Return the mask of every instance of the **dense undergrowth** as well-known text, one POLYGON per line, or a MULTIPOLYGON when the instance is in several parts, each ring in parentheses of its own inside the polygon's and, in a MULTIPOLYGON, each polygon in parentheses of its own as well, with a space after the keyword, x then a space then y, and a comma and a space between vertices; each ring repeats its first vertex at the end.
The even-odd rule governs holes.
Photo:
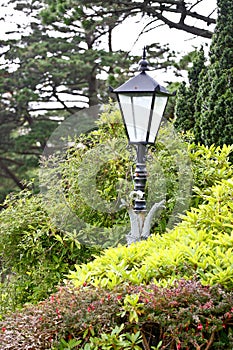
MULTIPOLYGON (((98 193, 108 202, 116 201, 118 195, 128 195, 116 184, 129 183, 128 175, 131 164, 127 151, 122 152, 122 146, 125 150, 125 138, 122 139, 123 129, 118 110, 104 112, 98 123, 98 129, 87 135, 81 135, 74 145, 67 152, 67 156, 65 160, 58 162, 55 156, 55 166, 47 167, 47 163, 43 164, 45 168, 45 174, 50 176, 46 179, 41 178, 42 184, 48 188, 47 194, 33 194, 29 189, 8 197, 4 204, 4 208, 0 213, 0 257, 2 274, 0 286, 1 295, 0 306, 0 315, 15 310, 27 302, 35 303, 47 297, 65 277, 70 269, 74 270, 74 265, 88 262, 107 246, 114 247, 125 238, 125 234, 129 232, 129 219, 126 209, 122 208, 117 212, 101 212, 93 208, 82 198, 83 194, 79 190, 79 186, 84 186, 85 176, 79 176, 79 169, 83 167, 83 160, 94 149, 104 146, 109 151, 107 164, 102 158, 103 164, 98 173, 98 193), (72 208, 74 218, 82 218, 80 230, 77 221, 70 227, 60 227, 53 215, 59 215, 60 219, 67 223, 66 208, 72 208), (114 138, 118 137, 121 141, 119 147, 117 141, 114 145, 114 138), (83 147, 78 146, 82 141, 83 147)), ((166 199, 166 207, 153 224, 152 232, 157 234, 151 243, 151 249, 141 246, 140 252, 136 253, 137 248, 131 247, 128 252, 136 257, 129 257, 130 264, 136 269, 137 254, 147 256, 155 249, 159 254, 164 244, 174 244, 168 242, 171 238, 167 234, 163 237, 168 222, 172 214, 175 220, 180 220, 174 207, 183 210, 188 208, 188 200, 190 206, 196 207, 205 201, 204 194, 208 195, 208 189, 218 181, 231 178, 233 173, 233 168, 229 162, 230 146, 218 147, 209 147, 182 142, 176 139, 167 147, 172 131, 168 128, 162 129, 162 133, 159 139, 156 152, 152 148, 151 153, 153 161, 148 164, 150 192, 155 193, 155 197, 151 196, 150 200, 160 200, 160 195, 166 199), (186 179, 186 175, 193 177, 193 190, 182 185, 186 179), (189 163, 177 166, 188 157, 189 163), (180 143, 177 157, 177 143, 180 143), (159 170, 163 176, 156 176, 159 170), (183 172, 179 178, 179 170, 183 172)), ((148 269, 147 275, 129 269, 131 282, 137 283, 144 279, 149 282, 152 278, 148 269)), ((160 267, 160 279, 179 277, 179 273, 175 273, 171 276, 160 267)), ((177 253, 181 248, 177 246, 170 258, 172 265, 177 253)), ((116 272, 119 268, 126 275, 128 268, 124 271, 126 263, 122 261, 116 272)), ((117 281, 121 279, 120 273, 111 272, 117 281)), ((127 252, 127 247, 121 247, 116 254, 121 254, 120 249, 127 252)), ((186 259, 185 254, 189 257, 191 253, 184 253, 182 259, 186 259)), ((146 269, 139 264, 138 269, 146 269)), ((99 158, 95 166, 99 166, 99 158)), ((182 239, 178 243, 182 245, 182 239)), ((103 278, 102 284, 106 283, 103 278)))
POLYGON ((24 349, 37 350, 54 349, 82 349, 86 350, 107 349, 196 349, 206 349, 231 350, 233 345, 232 323, 233 309, 233 293, 225 290, 219 286, 209 287, 203 287, 199 282, 182 280, 177 282, 170 288, 160 288, 153 284, 145 286, 134 286, 127 284, 121 284, 110 292, 106 289, 83 286, 77 289, 72 286, 61 287, 58 292, 36 306, 27 306, 22 313, 15 313, 0 323, 0 350, 9 349, 13 350, 24 349))
MULTIPOLYGON (((60 201, 56 208, 57 189, 51 184, 48 196, 53 212, 60 213, 68 203, 74 212, 90 221, 79 231, 59 228, 44 205, 45 198, 40 194, 34 194, 28 190, 8 197, 0 214, 0 256, 2 267, 0 311, 0 350, 12 349, 58 350, 81 349, 89 350, 110 349, 138 349, 233 350, 232 336, 233 238, 233 168, 228 158, 233 147, 208 147, 192 144, 185 144, 180 148, 181 158, 187 152, 190 162, 179 169, 171 144, 168 150, 161 141, 157 146, 156 159, 163 168, 164 180, 166 187, 166 208, 155 222, 152 229, 153 235, 147 240, 127 247, 119 242, 119 232, 128 225, 127 211, 123 209, 116 214, 104 214, 89 207, 81 197, 79 167, 86 152, 102 143, 108 146, 109 133, 122 133, 122 126, 114 123, 114 129, 103 120, 99 125, 99 129, 87 136, 81 136, 85 147, 69 149, 66 160, 49 169, 52 173, 58 170, 59 176, 55 179, 65 194, 66 202, 60 201), (186 165, 192 170, 193 188, 189 193, 190 209, 177 220, 178 224, 170 230, 165 229, 176 204, 184 200, 180 187, 179 170, 183 170, 183 180, 186 175, 186 165), (114 247, 106 249, 94 243, 100 231, 92 229, 103 227, 107 239, 106 246, 114 247), (79 241, 80 234, 88 236, 90 244, 85 245, 79 241), (113 221, 117 221, 117 230, 113 221), (60 283, 60 289, 54 293, 60 283)), ((115 185, 128 177, 124 170, 130 156, 116 149, 117 157, 103 165, 98 174, 99 194, 108 201, 116 200, 117 190, 115 185)), ((153 175, 157 168, 150 165, 149 169, 153 175)), ((119 117, 113 112, 113 121, 119 117)), ((160 178, 154 185, 162 184, 160 178)))
POLYGON ((233 345, 232 334, 233 325, 232 320, 233 313, 232 274, 233 207, 232 203, 233 189, 233 181, 229 179, 223 181, 207 191, 203 197, 204 202, 196 209, 192 209, 174 229, 162 235, 155 235, 146 241, 135 244, 127 248, 121 246, 107 250, 93 261, 82 266, 77 266, 77 270, 70 275, 74 283, 61 288, 58 292, 36 306, 26 306, 23 311, 15 313, 1 321, 0 349, 82 349, 88 350, 103 349, 217 349, 232 350, 233 345))

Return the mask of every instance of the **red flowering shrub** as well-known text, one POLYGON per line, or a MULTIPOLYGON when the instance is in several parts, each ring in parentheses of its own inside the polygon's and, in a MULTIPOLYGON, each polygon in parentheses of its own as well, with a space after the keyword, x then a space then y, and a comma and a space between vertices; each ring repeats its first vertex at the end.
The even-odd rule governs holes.
MULTIPOLYGON (((104 349, 103 345, 97 346, 113 336, 111 332, 117 327, 119 331, 125 334, 140 334, 137 338, 140 343, 137 347, 128 347, 127 349, 152 349, 160 343, 162 349, 203 349, 232 350, 233 346, 232 332, 233 328, 233 293, 222 289, 218 286, 211 287, 201 286, 198 282, 182 280, 172 287, 166 288, 161 288, 153 284, 145 286, 120 285, 110 292, 106 290, 89 286, 78 288, 71 286, 62 287, 48 299, 35 306, 27 306, 22 311, 9 315, 0 322, 0 350, 31 350, 64 349, 58 346, 63 339, 67 342, 74 340, 78 341, 75 349, 104 349)), ((116 349, 126 349, 119 345, 116 349)))

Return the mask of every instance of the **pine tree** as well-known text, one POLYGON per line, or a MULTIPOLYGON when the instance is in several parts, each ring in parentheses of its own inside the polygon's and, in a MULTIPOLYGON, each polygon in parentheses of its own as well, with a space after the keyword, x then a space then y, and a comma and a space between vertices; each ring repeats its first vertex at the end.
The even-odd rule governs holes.
POLYGON ((218 0, 218 18, 214 36, 213 37, 210 50, 210 64, 205 74, 203 74, 197 97, 195 118, 196 122, 194 130, 196 140, 206 145, 216 144, 214 145, 232 144, 233 140, 233 59, 233 4, 232 0, 218 0))
MULTIPOLYGON (((1 57, 0 70, 0 202, 9 191, 25 188, 24 181, 36 176, 36 169, 38 165, 38 159, 44 148, 47 140, 60 121, 84 108, 108 102, 109 98, 109 85, 115 87, 129 78, 129 74, 134 74, 131 66, 141 58, 125 52, 113 50, 113 41, 112 30, 126 18, 123 14, 121 18, 110 13, 101 17, 96 10, 92 12, 93 2, 88 8, 84 1, 73 7, 68 0, 66 6, 61 6, 62 1, 49 1, 52 7, 46 8, 46 0, 40 2, 32 0, 7 0, 14 3, 20 17, 23 13, 28 14, 28 21, 25 28, 16 28, 17 39, 8 38, 0 40, 1 57)), ((150 55, 154 56, 156 62, 162 60, 165 67, 172 64, 169 48, 154 44, 149 47, 150 55)))

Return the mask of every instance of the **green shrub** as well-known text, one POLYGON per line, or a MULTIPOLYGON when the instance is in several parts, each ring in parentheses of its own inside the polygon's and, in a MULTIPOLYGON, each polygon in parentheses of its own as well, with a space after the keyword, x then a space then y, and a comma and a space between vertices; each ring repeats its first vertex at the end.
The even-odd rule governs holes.
POLYGON ((28 306, 23 311, 12 314, 0 322, 0 349, 22 350, 31 349, 41 350, 50 349, 56 350, 75 349, 93 350, 98 349, 168 349, 172 350, 181 349, 206 349, 231 350, 233 345, 232 333, 233 299, 233 292, 228 292, 218 286, 211 287, 207 286, 203 287, 199 282, 182 280, 175 283, 173 287, 161 288, 153 284, 145 286, 135 286, 124 284, 115 288, 110 292, 104 289, 87 286, 76 288, 72 286, 61 287, 58 292, 36 306, 28 306))
MULTIPOLYGON (((119 112, 111 108, 103 113, 97 124, 98 128, 87 135, 80 135, 74 146, 67 150, 66 157, 61 161, 49 159, 50 165, 44 161, 45 175, 50 175, 47 180, 41 177, 41 185, 48 188, 46 195, 35 195, 27 190, 15 195, 8 197, 0 214, 1 225, 0 230, 0 258, 3 271, 2 276, 8 276, 0 286, 2 296, 0 300, 0 314, 12 310, 26 302, 35 302, 44 298, 54 290, 54 286, 76 265, 87 262, 103 248, 125 243, 125 235, 130 231, 128 214, 125 208, 120 208, 120 198, 124 198, 132 190, 131 165, 130 155, 126 148, 123 125, 119 121, 119 112), (105 151, 97 175, 97 195, 108 205, 114 204, 120 211, 112 212, 107 210, 103 212, 90 206, 90 202, 86 203, 85 193, 92 193, 89 188, 90 181, 86 181, 85 165, 89 154, 98 158, 96 165, 98 169, 99 160, 98 155, 99 147, 104 147, 105 151), (67 216, 64 208, 70 210, 67 216), (70 220, 70 212, 74 221, 70 220)), ((233 168, 227 158, 233 148, 225 146, 221 148, 212 146, 208 148, 185 143, 177 136, 172 138, 173 133, 171 124, 168 128, 162 128, 157 145, 157 150, 153 147, 148 151, 154 161, 148 162, 149 182, 150 189, 147 200, 149 207, 166 196, 166 208, 153 224, 152 232, 164 233, 169 222, 169 229, 179 220, 178 214, 188 208, 188 200, 192 196, 190 205, 196 206, 205 200, 201 193, 207 195, 212 185, 219 181, 232 177, 233 168), (194 182, 193 196, 191 190, 191 180, 193 176, 194 182), (162 172, 162 176, 157 176, 162 172)), ((173 235, 166 233, 162 239, 159 234, 145 244, 128 248, 122 247, 115 251, 109 250, 106 260, 93 282, 105 286, 111 287, 125 280, 135 283, 148 282, 155 278, 162 284, 169 278, 175 279, 186 274, 188 279, 194 272, 194 263, 190 262, 191 270, 187 272, 189 268, 181 261, 187 255, 191 258, 184 243, 183 234, 179 234, 181 238, 177 243, 176 230, 173 235), (165 246, 174 251, 169 259, 164 250, 165 246), (180 258, 179 249, 185 249, 184 256, 180 258), (157 258, 152 257, 154 249, 159 253, 157 258), (154 267, 160 267, 155 276, 154 267), (166 264, 162 267, 159 259, 166 264), (178 265, 176 270, 171 266, 178 265)), ((94 264, 80 269, 79 281, 86 280, 86 272, 92 276, 88 269, 95 269, 94 264)), ((213 276, 202 277, 208 284, 213 276)), ((194 229, 191 226, 189 236, 194 229)), ((91 197, 92 202, 98 203, 91 197)), ((201 269, 197 271, 201 276, 201 269)))
POLYGON ((233 180, 223 180, 221 183, 213 187, 203 196, 204 204, 200 205, 198 209, 193 208, 183 217, 183 221, 172 230, 162 235, 154 235, 146 241, 134 244, 129 247, 120 246, 106 250, 102 255, 86 265, 76 266, 76 271, 71 272, 69 277, 73 280, 76 287, 85 283, 90 283, 96 286, 111 288, 125 282, 129 282, 138 285, 142 283, 146 284, 153 281, 158 285, 162 286, 171 284, 175 280, 181 278, 189 279, 195 276, 200 280, 202 284, 211 285, 218 283, 228 288, 233 288, 233 261, 232 248, 233 236, 232 232, 233 224, 233 207, 232 203, 233 189, 233 180))
POLYGON ((230 155, 233 150, 233 145, 230 146, 224 145, 222 147, 211 145, 210 147, 202 145, 196 145, 192 143, 188 145, 188 149, 193 175, 193 196, 190 205, 196 207, 203 202, 203 195, 211 189, 211 187, 220 181, 233 178, 233 167, 230 161, 230 155))
MULTIPOLYGON (((114 106, 110 105, 108 110, 102 114, 97 122, 98 129, 84 135, 80 135, 71 148, 61 157, 55 155, 42 162, 41 183, 46 189, 44 193, 45 204, 49 213, 57 223, 58 227, 68 230, 77 229, 77 240, 90 244, 101 244, 104 248, 126 243, 125 236, 130 231, 128 214, 125 208, 121 206, 121 198, 132 205, 129 195, 133 188, 132 174, 134 165, 132 161, 132 156, 127 148, 127 142, 119 112, 114 106)), ((163 233, 167 227, 171 228, 179 221, 178 216, 191 206, 197 206, 200 201, 200 197, 196 192, 193 198, 192 185, 202 190, 213 185, 220 180, 230 178, 233 173, 233 168, 228 158, 233 147, 227 146, 222 148, 198 146, 187 142, 179 135, 175 134, 172 124, 165 123, 159 132, 156 147, 149 147, 147 167, 149 176, 147 183, 147 206, 149 210, 154 203, 166 198, 166 209, 154 220, 152 231, 163 233)))
MULTIPOLYGON (((0 304, 1 313, 12 310, 26 302, 35 302, 41 300, 54 290, 54 286, 63 279, 68 270, 74 268, 74 264, 78 265, 91 259, 92 254, 98 252, 99 248, 94 245, 86 246, 79 243, 85 233, 89 240, 95 239, 99 240, 93 227, 89 225, 77 232, 70 230, 67 226, 67 231, 59 230, 52 218, 44 208, 44 198, 40 195, 34 195, 29 191, 24 191, 17 195, 9 197, 5 203, 5 209, 0 212, 1 225, 0 230, 0 252, 3 274, 11 272, 10 279, 4 281, 0 286, 2 296, 0 304)), ((180 237, 179 244, 176 249, 176 237, 166 233, 164 237, 154 236, 150 243, 144 242, 138 249, 136 245, 129 248, 122 247, 117 250, 109 250, 106 257, 106 262, 103 262, 103 272, 97 273, 94 283, 101 279, 101 285, 113 286, 123 280, 128 279, 134 283, 148 282, 155 278, 162 283, 168 278, 175 279, 178 274, 182 277, 185 272, 161 267, 155 276, 153 270, 159 263, 159 259, 172 266, 177 258, 177 264, 183 265, 176 256, 186 239, 179 232, 180 237), (174 246, 169 262, 163 249, 164 246, 174 246), (158 253, 156 259, 152 257, 155 249, 158 253), (155 261, 150 269, 150 264, 150 260, 155 261)), ((207 193, 215 182, 232 177, 232 167, 227 159, 232 147, 217 148, 213 146, 208 148, 191 144, 188 149, 191 159, 195 188, 195 192, 191 204, 197 205, 205 200, 201 193, 207 193)), ((160 144, 156 155, 158 163, 163 164, 167 191, 168 189, 166 210, 155 224, 152 230, 163 233, 165 229, 167 221, 174 208, 177 198, 172 194, 177 188, 176 169, 173 165, 173 155, 160 144)), ((125 234, 123 228, 128 230, 128 218, 126 214, 119 213, 120 223, 115 216, 111 215, 112 224, 116 220, 116 226, 104 228, 101 234, 108 238, 108 244, 116 245, 119 237, 125 234)), ((74 173, 78 169, 76 152, 71 157, 67 163, 62 165, 66 175, 62 181, 73 185, 71 180, 75 178, 74 173)), ((84 216, 90 215, 90 220, 97 219, 95 226, 109 225, 109 219, 104 223, 103 215, 98 217, 93 211, 83 205, 84 216)), ((92 276, 89 270, 96 268, 92 265, 81 268, 79 277, 81 281, 86 280, 86 272, 92 276)), ((118 176, 115 172, 118 167, 111 162, 110 180, 118 176)), ((68 200, 71 205, 76 206, 75 198, 70 190, 68 200)), ((187 277, 195 272, 191 269, 187 277)), ((60 206, 67 204, 63 201, 60 206)), ((54 210, 59 211, 54 205, 54 210)), ((188 228, 191 233, 193 228, 188 228)), ((214 213, 210 220, 214 219, 214 213)), ((190 255, 187 251, 184 255, 190 255)), ((98 265, 98 260, 94 263, 98 265)), ((186 245, 183 249, 187 250, 186 245)))
POLYGON ((2 282, 0 285, 1 294, 0 305, 0 314, 19 306, 26 302, 35 302, 41 300, 50 294, 68 271, 74 264, 87 262, 91 259, 91 255, 98 252, 97 248, 93 247, 86 247, 80 244, 77 239, 75 233, 71 233, 58 230, 44 209, 43 208, 41 195, 32 195, 30 191, 26 190, 18 194, 10 197, 4 202, 5 209, 1 211, 0 216, 1 223, 0 230, 0 253, 2 282))
MULTIPOLYGON (((0 243, 0 256, 8 277, 1 286, 2 295, 1 312, 5 313, 26 302, 35 302, 44 298, 54 290, 54 286, 76 265, 76 271, 70 272, 70 277, 76 286, 62 287, 58 293, 36 306, 28 306, 20 312, 5 317, 0 326, 0 349, 4 350, 9 346, 13 349, 61 349, 80 348, 86 350, 113 347, 120 349, 143 347, 146 341, 153 350, 162 346, 172 349, 182 348, 195 349, 199 346, 218 349, 232 349, 231 328, 230 319, 232 312, 232 294, 228 291, 233 286, 233 267, 232 246, 233 210, 232 201, 233 191, 232 168, 228 160, 231 147, 216 148, 190 145, 189 149, 195 182, 193 205, 203 203, 197 208, 192 208, 173 230, 164 233, 164 228, 147 241, 134 244, 129 247, 120 246, 106 250, 101 256, 90 262, 91 255, 99 250, 95 247, 89 248, 80 244, 76 231, 60 231, 44 208, 41 195, 32 195, 28 190, 8 199, 1 214, 0 243), (207 305, 209 299, 214 301, 207 305)), ((162 145, 158 145, 157 157, 165 167, 171 207, 167 208, 167 213, 172 210, 172 191, 177 188, 176 178, 177 168, 171 166, 174 155, 162 145)), ((67 200, 76 208, 75 196, 69 191, 73 176, 78 171, 79 153, 70 151, 68 161, 63 163, 61 169, 65 171, 60 183, 67 187, 67 200)), ((92 212, 82 203, 81 208, 86 216, 91 213, 90 220, 97 218, 96 225, 106 223, 106 230, 111 226, 110 222, 92 212)), ((109 163, 111 179, 120 178, 124 167, 120 163, 109 163)), ((114 198, 115 187, 106 193, 108 199, 114 198)), ((104 185, 101 171, 98 184, 104 185)), ((124 224, 126 219, 120 212, 119 218, 124 224)), ((117 218, 111 217, 112 222, 117 218)))

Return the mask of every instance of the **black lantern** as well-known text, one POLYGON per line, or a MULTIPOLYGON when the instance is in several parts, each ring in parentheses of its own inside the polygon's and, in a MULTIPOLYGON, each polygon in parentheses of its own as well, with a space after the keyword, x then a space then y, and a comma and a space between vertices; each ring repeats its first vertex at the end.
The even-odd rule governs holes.
POLYGON ((139 70, 142 72, 129 80, 113 91, 117 96, 118 101, 129 142, 135 144, 154 144, 166 106, 169 94, 167 90, 145 72, 148 71, 148 63, 145 58, 145 49, 144 47, 143 57, 139 64, 140 65, 139 70))
POLYGON ((170 96, 169 92, 145 72, 149 70, 146 58, 146 51, 144 47, 142 59, 139 64, 139 69, 140 73, 112 91, 116 94, 126 131, 127 136, 130 144, 136 145, 137 153, 137 162, 134 177, 134 211, 137 213, 146 213, 145 187, 147 178, 146 163, 146 145, 150 144, 154 144, 162 119, 169 95, 170 96))

